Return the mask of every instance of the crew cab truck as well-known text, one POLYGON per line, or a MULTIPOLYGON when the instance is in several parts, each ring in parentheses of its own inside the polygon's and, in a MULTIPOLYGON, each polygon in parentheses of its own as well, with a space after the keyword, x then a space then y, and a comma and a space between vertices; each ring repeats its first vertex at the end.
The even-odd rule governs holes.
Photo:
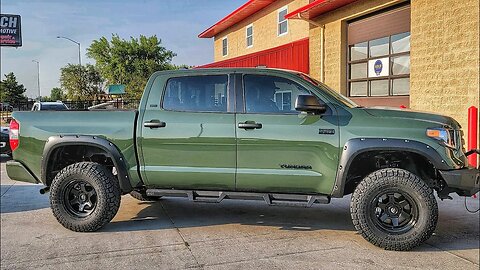
POLYGON ((361 107, 326 86, 301 73, 276 69, 241 68, 235 69, 198 69, 155 72, 148 81, 137 111, 116 111, 14 112, 9 132, 14 159, 7 163, 7 174, 14 180, 43 184, 42 193, 49 191, 51 207, 54 215, 63 226, 71 230, 84 232, 99 230, 116 215, 122 195, 131 194, 142 201, 171 196, 185 197, 196 202, 219 202, 225 199, 252 199, 263 200, 270 205, 279 205, 309 207, 351 194, 351 217, 356 230, 366 239, 375 245, 389 250, 409 250, 431 237, 437 223, 438 211, 434 190, 441 199, 449 198, 450 192, 469 197, 479 191, 479 170, 467 166, 465 152, 462 148, 462 133, 459 124, 450 117, 413 111, 361 107))

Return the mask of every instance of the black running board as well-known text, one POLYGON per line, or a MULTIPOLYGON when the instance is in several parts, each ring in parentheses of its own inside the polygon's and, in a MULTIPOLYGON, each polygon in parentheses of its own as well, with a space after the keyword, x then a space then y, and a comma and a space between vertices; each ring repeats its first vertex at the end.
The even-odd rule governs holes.
POLYGON ((219 203, 225 199, 248 200, 264 200, 268 205, 277 206, 286 206, 311 207, 315 204, 328 204, 330 201, 330 197, 325 195, 304 195, 290 194, 268 193, 233 192, 213 191, 202 191, 182 190, 160 189, 147 189, 146 192, 147 196, 158 197, 184 197, 194 202, 198 202, 219 203))

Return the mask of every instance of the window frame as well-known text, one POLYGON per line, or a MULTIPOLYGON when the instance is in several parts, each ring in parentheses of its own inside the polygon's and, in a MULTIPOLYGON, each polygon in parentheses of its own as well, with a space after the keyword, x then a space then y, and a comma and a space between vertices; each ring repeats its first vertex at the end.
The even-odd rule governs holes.
POLYGON ((164 85, 159 104, 161 110, 166 111, 172 112, 193 113, 210 113, 225 114, 229 114, 236 113, 232 106, 232 101, 233 81, 231 77, 232 75, 228 73, 218 74, 196 75, 190 75, 190 74, 182 76, 177 76, 169 77, 166 81, 164 85), (227 80, 226 97, 227 107, 226 111, 193 111, 173 109, 164 109, 164 102, 167 91, 167 88, 170 80, 175 79, 191 77, 207 77, 210 76, 226 76, 227 80))
POLYGON ((252 48, 254 44, 254 30, 253 23, 248 25, 247 25, 245 29, 245 33, 246 37, 245 39, 246 43, 246 48, 252 48), (251 37, 252 42, 249 46, 248 42, 248 38, 251 37), (249 37, 248 33, 248 29, 251 28, 251 34, 249 37))
MULTIPOLYGON (((410 93, 405 95, 397 95, 393 94, 393 89, 392 85, 394 79, 410 78, 410 73, 404 74, 392 75, 393 63, 393 58, 400 56, 410 56, 411 50, 404 52, 396 53, 392 53, 392 36, 402 34, 408 32, 403 32, 401 33, 393 33, 388 36, 388 54, 380 56, 376 56, 372 57, 370 54, 370 42, 385 37, 381 37, 352 44, 347 44, 347 89, 348 97, 355 98, 374 98, 397 97, 405 97, 410 96, 410 93), (368 77, 368 64, 370 60, 379 59, 382 58, 389 58, 389 75, 380 77, 368 77), (388 80, 388 94, 379 96, 373 94, 372 96, 370 82, 379 80, 388 80), (351 60, 351 47, 357 44, 365 42, 367 43, 367 57, 359 60, 351 60), (355 64, 359 64, 362 63, 367 63, 367 75, 365 78, 361 78, 351 79, 351 66, 355 64), (366 95, 358 96, 351 96, 351 84, 356 82, 367 82, 367 91, 366 95)), ((411 31, 407 31, 410 33, 411 38, 411 31)))
POLYGON ((280 22, 280 13, 284 11, 286 11, 286 14, 288 14, 288 6, 284 6, 277 10, 277 19, 276 17, 277 23, 277 37, 283 36, 287 34, 289 30, 288 19, 284 18, 280 22), (286 24, 286 32, 282 33, 280 33, 280 25, 285 22, 286 24))
POLYGON ((222 57, 224 57, 228 56, 228 36, 224 36, 226 37, 222 38, 222 57), (225 40, 226 42, 225 47, 224 44, 225 40))

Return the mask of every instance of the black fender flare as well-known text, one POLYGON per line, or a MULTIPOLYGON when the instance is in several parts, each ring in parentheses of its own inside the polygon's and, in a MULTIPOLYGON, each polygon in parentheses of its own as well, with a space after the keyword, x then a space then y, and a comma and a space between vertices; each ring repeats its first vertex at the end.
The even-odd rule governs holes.
POLYGON ((51 155, 56 148, 66 146, 93 146, 102 149, 112 160, 116 169, 120 187, 123 193, 128 193, 133 190, 129 177, 128 172, 124 158, 119 149, 113 143, 102 137, 86 135, 60 135, 56 136, 52 136, 47 139, 43 152, 41 166, 41 180, 45 185, 47 182, 47 174, 48 164, 51 155))
POLYGON ((357 156, 365 152, 382 150, 412 152, 421 155, 433 164, 436 169, 443 170, 451 169, 445 162, 438 152, 432 147, 424 143, 416 141, 401 139, 369 138, 355 138, 347 141, 341 151, 341 155, 334 186, 332 192, 332 197, 343 197, 348 172, 353 161, 357 156))

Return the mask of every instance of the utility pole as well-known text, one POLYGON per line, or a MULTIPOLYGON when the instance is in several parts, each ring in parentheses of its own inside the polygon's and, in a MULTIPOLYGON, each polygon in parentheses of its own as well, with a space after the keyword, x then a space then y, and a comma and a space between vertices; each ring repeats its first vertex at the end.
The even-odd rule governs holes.
POLYGON ((38 97, 39 102, 41 98, 40 85, 40 65, 39 61, 35 60, 32 60, 33 63, 34 61, 37 65, 37 80, 38 96, 38 97))
POLYGON ((81 90, 82 72, 81 55, 81 47, 80 42, 78 42, 68 37, 61 36, 57 36, 57 39, 65 39, 78 45, 78 60, 79 66, 78 73, 79 71, 78 77, 79 86, 78 84, 79 90, 81 90))
POLYGON ((57 36, 58 39, 65 39, 70 41, 78 45, 78 60, 80 67, 81 65, 81 47, 80 43, 70 38, 62 36, 57 36))

